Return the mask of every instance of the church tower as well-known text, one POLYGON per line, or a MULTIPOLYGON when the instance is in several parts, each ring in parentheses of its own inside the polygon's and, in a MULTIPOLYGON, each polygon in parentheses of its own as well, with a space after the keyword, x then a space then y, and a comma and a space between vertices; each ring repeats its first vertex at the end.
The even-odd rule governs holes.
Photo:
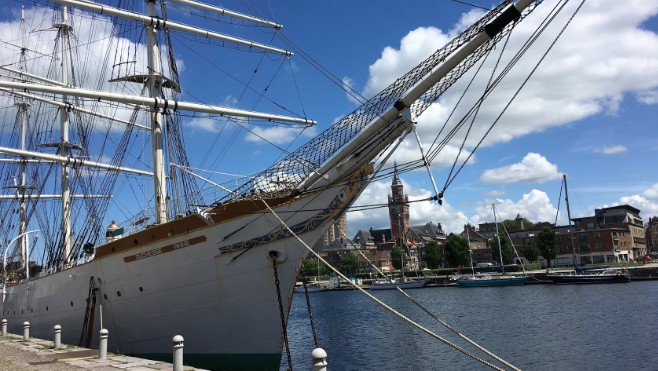
POLYGON ((404 194, 403 186, 399 178, 397 167, 395 164, 393 181, 391 187, 391 195, 388 196, 388 204, 392 236, 396 244, 399 245, 402 238, 406 237, 410 227, 409 211, 408 196, 404 194))

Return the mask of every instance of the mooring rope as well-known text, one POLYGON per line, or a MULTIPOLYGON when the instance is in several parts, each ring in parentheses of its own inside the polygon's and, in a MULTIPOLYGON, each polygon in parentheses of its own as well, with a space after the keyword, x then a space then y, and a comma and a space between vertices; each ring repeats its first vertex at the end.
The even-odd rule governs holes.
MULTIPOLYGON (((310 252, 339 276, 367 297, 401 319, 452 348, 494 369, 503 371, 504 369, 476 355, 444 338, 399 312, 354 283, 324 259, 309 246, 293 231, 289 227, 268 204, 265 199, 261 200, 270 212, 278 219, 282 226, 310 252)), ((521 370, 507 362, 503 362, 515 370, 521 370)))
MULTIPOLYGON (((445 321, 439 318, 420 303, 408 294, 397 285, 394 287, 419 308, 433 319, 438 322, 452 332, 478 349, 484 353, 490 356, 498 361, 515 370, 518 370, 518 368, 488 350, 458 331, 445 321)), ((392 283, 394 282, 386 275, 363 254, 363 252, 355 248, 355 249, 370 265, 373 268, 381 275, 392 283)))

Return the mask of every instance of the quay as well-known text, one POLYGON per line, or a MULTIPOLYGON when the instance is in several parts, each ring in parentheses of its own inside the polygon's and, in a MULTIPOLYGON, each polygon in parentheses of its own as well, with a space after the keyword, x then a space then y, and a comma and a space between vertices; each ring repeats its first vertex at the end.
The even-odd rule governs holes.
MULTIPOLYGON (((103 371, 116 371, 120 370, 137 371, 174 370, 173 364, 117 354, 107 353, 106 359, 99 359, 99 349, 89 349, 63 344, 61 348, 55 350, 53 340, 45 340, 31 337, 25 342, 23 336, 9 334, 0 337, 0 370, 27 371, 37 370, 60 371, 88 370, 103 371)), ((183 366, 184 371, 202 370, 188 366, 183 366)))

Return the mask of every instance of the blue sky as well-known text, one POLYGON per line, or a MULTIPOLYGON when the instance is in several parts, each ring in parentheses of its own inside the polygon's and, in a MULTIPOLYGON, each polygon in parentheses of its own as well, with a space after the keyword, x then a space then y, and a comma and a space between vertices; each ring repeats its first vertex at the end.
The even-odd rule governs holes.
MULTIPOLYGON (((459 232, 465 222, 477 223, 493 221, 490 206, 494 202, 502 218, 514 218, 518 213, 534 222, 555 220, 562 172, 568 175, 572 217, 591 215, 595 208, 627 203, 639 209, 645 221, 658 213, 658 174, 655 162, 658 152, 658 0, 590 1, 586 3, 513 104, 445 193, 444 203, 414 203, 411 210, 412 224, 441 223, 448 232, 459 232)), ((294 148, 356 107, 355 101, 297 54, 288 61, 277 57, 265 57, 273 66, 260 66, 257 74, 252 73, 257 62, 247 62, 247 53, 239 52, 236 59, 231 48, 220 50, 174 35, 175 51, 183 86, 182 99, 282 113, 278 107, 254 96, 234 80, 254 86, 270 83, 266 96, 294 113, 318 120, 318 127, 305 130, 264 126, 251 126, 250 131, 226 129, 221 122, 203 117, 186 118, 184 123, 194 150, 193 167, 209 167, 215 171, 247 175, 272 163, 282 148, 294 148)), ((446 0, 402 2, 396 1, 308 1, 292 0, 222 5, 247 13, 252 11, 285 25, 281 33, 322 65, 340 81, 366 96, 371 96, 457 34, 479 16, 481 9, 446 0)), ((463 88, 464 80, 451 89, 418 120, 419 135, 427 148, 463 88)), ((389 227, 386 207, 362 212, 348 212, 349 237, 359 229, 389 227)), ((495 116, 525 75, 513 73, 482 108, 480 119, 485 122, 495 116)), ((421 169, 400 176, 411 200, 426 198, 433 193, 427 173, 421 169)), ((556 1, 547 0, 515 30, 507 48, 514 49, 556 1)), ((373 183, 357 201, 357 205, 386 204, 391 178, 373 183)), ((431 165, 439 188, 444 184, 459 143, 453 142, 431 165)), ((549 37, 540 40, 525 58, 520 72, 532 68, 557 29, 551 29, 549 37)), ((418 157, 416 143, 408 139, 390 159, 402 163, 418 157)), ((0 12, 0 29, 15 17, 22 2, 10 1, 0 12)), ((285 43, 258 30, 248 30, 264 42, 285 47, 285 43)), ((118 214, 129 214, 129 202, 117 202, 118 214)), ((243 32, 241 26, 223 25, 224 32, 243 32)), ((471 0, 472 4, 489 9, 494 2, 471 0)), ((203 174, 215 181, 228 181, 229 176, 203 174)), ((15 54, 0 54, 0 63, 7 63, 15 54)), ((176 13, 191 25, 197 18, 176 13)), ((474 148, 474 138, 465 142, 468 153, 474 148)), ((567 7, 572 10, 580 3, 572 1, 567 7)), ((566 215, 561 215, 558 223, 566 223, 566 215)))
MULTIPOLYGON (((619 2, 615 1, 591 1, 586 3, 510 111, 446 192, 444 206, 428 203, 412 205, 412 223, 439 222, 449 231, 459 231, 465 221, 474 223, 492 221, 490 206, 494 201, 502 218, 512 218, 519 214, 533 221, 553 221, 556 215, 562 172, 568 176, 572 216, 592 215, 595 208, 627 203, 640 209, 645 220, 658 214, 658 174, 655 163, 658 144, 658 1, 619 2)), ((367 2, 337 2, 314 4, 292 2, 289 12, 274 12, 287 20, 285 33, 298 24, 293 18, 301 14, 306 18, 301 43, 316 51, 315 55, 332 71, 361 92, 375 91, 375 81, 408 69, 416 56, 444 41, 478 10, 450 1, 415 2, 413 7, 404 8, 397 2, 367 2)), ((348 213, 349 236, 360 228, 388 227, 387 209, 348 213)), ((410 199, 419 199, 431 195, 431 184, 424 170, 401 175, 410 199)), ((432 138, 433 120, 444 117, 446 107, 455 100, 457 89, 451 89, 439 102, 439 108, 418 118, 421 138, 432 138), (428 131, 422 129, 423 123, 431 127, 428 131)), ((390 190, 390 178, 372 185, 359 200, 358 204, 382 204, 390 190)), ((417 156, 418 152, 412 141, 392 157, 401 161, 417 156)), ((445 160, 432 165, 439 187, 445 182, 448 170, 445 160)), ((520 25, 522 33, 535 26, 539 17, 532 16, 520 25)), ((547 0, 535 12, 548 11, 555 3, 547 0)), ((345 102, 332 101, 329 107, 341 108, 345 102)), ((474 1, 478 6, 489 7, 492 2, 474 1)), ((566 224, 566 215, 561 215, 557 222, 566 224)), ((560 213, 566 214, 563 200, 560 213)), ((507 89, 499 94, 507 98, 507 89)), ((451 152, 446 160, 455 159, 451 152)))

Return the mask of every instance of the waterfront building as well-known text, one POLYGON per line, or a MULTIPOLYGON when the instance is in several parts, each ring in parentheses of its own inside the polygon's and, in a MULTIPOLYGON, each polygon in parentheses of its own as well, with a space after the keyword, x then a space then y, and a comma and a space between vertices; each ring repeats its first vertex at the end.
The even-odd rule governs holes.
POLYGON ((471 252, 472 263, 475 267, 479 263, 494 263, 492 257, 491 250, 489 244, 489 239, 477 230, 471 224, 466 224, 463 231, 460 236, 468 239, 471 252))
POLYGON ((568 244, 565 238, 560 246, 562 253, 573 253, 574 247, 576 252, 576 260, 579 265, 625 261, 637 261, 643 258, 647 253, 646 243, 643 222, 639 214, 640 210, 629 205, 620 205, 612 207, 595 209, 595 215, 579 218, 572 218, 574 225, 573 244, 568 244), (568 250, 564 250, 567 245, 571 245, 568 250))
POLYGON ((646 228, 645 232, 645 236, 647 244, 647 252, 655 256, 658 254, 658 216, 654 216, 653 218, 649 218, 646 228))

